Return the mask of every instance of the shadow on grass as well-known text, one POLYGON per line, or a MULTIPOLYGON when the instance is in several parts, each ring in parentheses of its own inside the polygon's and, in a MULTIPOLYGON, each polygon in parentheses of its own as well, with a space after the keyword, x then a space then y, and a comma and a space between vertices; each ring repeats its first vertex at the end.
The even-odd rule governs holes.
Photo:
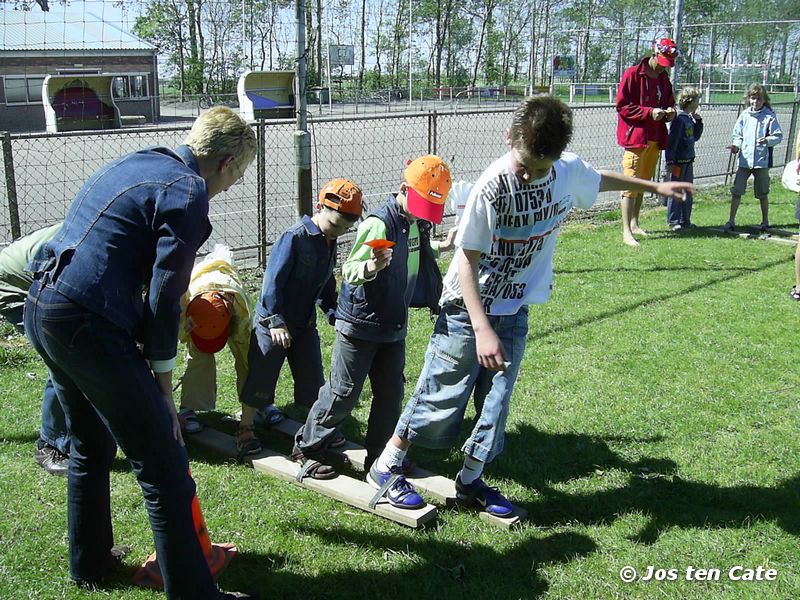
POLYGON ((663 441, 663 436, 640 439, 626 439, 616 436, 612 439, 581 434, 557 434, 545 433, 528 424, 520 423, 515 430, 506 433, 504 453, 486 469, 488 474, 511 479, 527 487, 545 489, 555 484, 595 475, 611 470, 617 470, 637 475, 652 473, 673 474, 678 466, 674 461, 662 458, 645 457, 633 462, 626 460, 610 449, 606 441, 620 441, 641 444, 663 441))
POLYGON ((240 554, 233 562, 223 581, 223 587, 231 589, 256 589, 265 597, 282 598, 380 598, 384 599, 433 598, 532 598, 544 594, 550 586, 540 572, 542 566, 569 561, 596 551, 596 544, 589 537, 569 532, 525 539, 504 550, 496 550, 488 545, 468 541, 448 542, 420 536, 410 540, 408 536, 377 535, 343 529, 292 528, 291 535, 316 537, 335 553, 352 552, 353 547, 383 552, 383 563, 354 570, 325 571, 311 576, 267 569, 267 565, 289 560, 249 553, 240 554), (498 577, 498 573, 514 574, 508 577, 498 577))
MULTIPOLYGON (((684 296, 714 285, 730 281, 786 263, 790 259, 786 258, 774 260, 755 268, 738 269, 733 273, 696 283, 680 290, 659 294, 655 294, 634 302, 629 303, 597 314, 584 317, 554 327, 539 329, 527 336, 529 341, 538 340, 569 331, 573 329, 608 319, 659 302, 663 302, 684 296)), ((722 269, 710 269, 717 272, 722 269)), ((620 269, 612 269, 617 272, 620 269)))
MULTIPOLYGON (((658 442, 661 436, 641 440, 596 437, 580 434, 546 434, 529 425, 523 424, 507 434, 505 451, 487 470, 487 476, 510 479, 539 492, 539 500, 523 505, 529 512, 531 522, 537 526, 555 527, 578 523, 589 525, 607 524, 629 513, 647 515, 648 523, 632 540, 639 543, 651 544, 657 541, 661 533, 674 527, 689 528, 747 528, 752 521, 773 521, 788 533, 800 536, 800 513, 796 508, 800 503, 800 474, 785 480, 774 487, 748 486, 725 487, 701 482, 684 480, 675 475, 678 466, 672 459, 644 457, 634 462, 626 460, 608 448, 607 441, 622 441, 639 443, 658 442), (623 487, 584 494, 570 494, 554 489, 554 485, 581 478, 602 477, 611 470, 628 472, 628 481, 623 487)), ((432 461, 444 466, 448 476, 454 476, 461 465, 460 453, 453 452, 444 460, 432 461)))
POLYGON ((773 521, 786 532, 793 535, 800 535, 800 514, 797 509, 800 498, 800 474, 785 480, 774 487, 746 486, 724 487, 655 474, 651 477, 631 478, 625 487, 597 493, 581 494, 569 494, 550 489, 543 491, 543 500, 535 505, 530 519, 538 525, 556 526, 562 523, 606 524, 627 513, 644 513, 649 521, 632 540, 640 543, 651 544, 657 541, 661 533, 675 527, 688 528, 747 528, 753 521, 773 521))

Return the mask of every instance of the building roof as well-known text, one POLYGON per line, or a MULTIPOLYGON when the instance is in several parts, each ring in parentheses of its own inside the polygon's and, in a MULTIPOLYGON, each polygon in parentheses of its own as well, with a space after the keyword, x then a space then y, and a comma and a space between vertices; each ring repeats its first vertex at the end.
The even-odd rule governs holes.
POLYGON ((130 33, 125 31, 117 24, 106 21, 91 13, 79 13, 64 11, 53 12, 8 10, 2 9, 0 13, 0 50, 27 51, 104 50, 155 50, 154 46, 130 33))

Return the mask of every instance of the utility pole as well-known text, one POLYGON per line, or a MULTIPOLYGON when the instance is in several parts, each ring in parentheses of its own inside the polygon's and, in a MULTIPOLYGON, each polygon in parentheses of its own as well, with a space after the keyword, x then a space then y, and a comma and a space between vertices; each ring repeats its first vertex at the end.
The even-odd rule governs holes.
MULTIPOLYGON (((678 48, 680 48, 681 42, 681 34, 683 15, 683 0, 675 0, 675 8, 673 26, 673 40, 678 48)), ((676 59, 675 65, 672 72, 672 77, 671 77, 673 86, 677 88, 680 80, 680 66, 683 61, 681 54, 679 53, 676 59)))
POLYGON ((294 135, 296 178, 295 187, 298 216, 312 215, 312 191, 310 135, 307 130, 306 109, 306 49, 305 26, 305 0, 296 0, 296 17, 297 57, 295 75, 296 128, 294 135))

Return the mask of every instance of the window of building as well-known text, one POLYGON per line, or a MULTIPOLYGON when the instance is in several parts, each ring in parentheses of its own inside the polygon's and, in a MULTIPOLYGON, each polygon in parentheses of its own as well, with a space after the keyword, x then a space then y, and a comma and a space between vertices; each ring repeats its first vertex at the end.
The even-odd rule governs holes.
POLYGON ((28 104, 33 103, 40 104, 42 101, 42 85, 44 80, 44 76, 6 76, 4 79, 5 97, 6 104, 28 104))
POLYGON ((147 75, 125 75, 123 76, 118 76, 114 78, 112 87, 114 97, 120 99, 149 98, 147 80, 147 75))

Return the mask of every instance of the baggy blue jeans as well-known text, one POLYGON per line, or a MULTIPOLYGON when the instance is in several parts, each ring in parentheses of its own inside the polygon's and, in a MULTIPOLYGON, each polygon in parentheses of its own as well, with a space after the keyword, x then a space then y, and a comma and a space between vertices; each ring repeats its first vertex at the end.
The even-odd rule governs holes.
POLYGON ((109 475, 117 444, 122 448, 143 491, 167 596, 172 599, 217 599, 218 594, 194 530, 191 508, 196 486, 188 473, 188 455, 173 437, 170 416, 153 375, 131 336, 109 321, 85 309, 51 288, 35 282, 31 288, 25 307, 25 330, 32 344, 48 366, 54 389, 64 409, 72 445, 69 464, 67 517, 70 546, 70 575, 77 580, 95 582, 105 574, 113 541, 110 502, 109 475))
POLYGON ((65 415, 57 396, 51 379, 49 376, 44 387, 41 417, 40 439, 59 450, 62 454, 69 455, 70 451, 69 435, 67 429, 65 415))
MULTIPOLYGON (((670 226, 679 225, 687 228, 691 223, 691 216, 693 201, 693 194, 687 193, 685 200, 681 201, 671 197, 668 199, 667 208, 667 221, 670 226)), ((670 181, 675 182, 686 182, 693 183, 693 162, 676 164, 680 169, 680 175, 670 174, 670 181)))
POLYGON ((525 350, 528 327, 528 309, 525 305, 513 316, 489 316, 489 321, 502 343, 510 365, 506 371, 491 371, 480 366, 477 357, 474 333, 467 310, 452 303, 444 306, 436 322, 416 389, 406 406, 395 429, 395 435, 427 448, 450 448, 456 443, 470 395, 475 389, 477 405, 481 409, 472 432, 461 448, 464 453, 483 462, 489 462, 502 452, 511 396, 525 350))
MULTIPOLYGON (((57 449, 63 454, 68 456, 70 451, 69 435, 67 430, 64 412, 59 402, 49 375, 44 386, 41 415, 40 440, 57 449)), ((23 311, 21 307, 18 311, 5 315, 12 323, 20 333, 24 334, 23 319, 23 311)))

